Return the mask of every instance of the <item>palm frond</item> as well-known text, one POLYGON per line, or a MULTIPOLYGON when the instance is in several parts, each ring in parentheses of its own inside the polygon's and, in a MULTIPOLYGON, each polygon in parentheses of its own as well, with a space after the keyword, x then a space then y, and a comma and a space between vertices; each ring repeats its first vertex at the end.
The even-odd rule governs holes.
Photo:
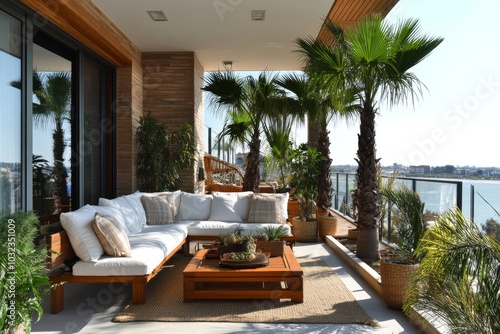
POLYGON ((483 234, 475 224, 463 216, 459 209, 455 208, 444 213, 437 219, 434 227, 426 232, 417 250, 420 255, 425 255, 414 278, 404 306, 405 313, 412 315, 412 307, 446 324, 450 329, 451 333, 494 333, 496 329, 500 328, 500 293, 500 243, 493 239, 483 234))

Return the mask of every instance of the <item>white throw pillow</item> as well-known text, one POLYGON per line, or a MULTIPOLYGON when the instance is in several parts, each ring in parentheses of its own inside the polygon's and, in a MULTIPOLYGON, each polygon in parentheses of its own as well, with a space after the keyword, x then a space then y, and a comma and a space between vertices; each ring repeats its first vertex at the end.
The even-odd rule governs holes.
POLYGON ((75 211, 63 213, 60 216, 60 221, 63 228, 64 228, 68 235, 70 242, 75 253, 81 260, 89 262, 96 261, 104 254, 104 250, 92 227, 92 223, 94 219, 95 211, 90 205, 87 205, 75 211))
POLYGON ((142 230, 142 226, 146 224, 146 215, 140 199, 142 197, 142 193, 137 191, 137 192, 127 195, 123 196, 131 205, 134 209, 136 213, 138 221, 142 230))
POLYGON ((110 217, 123 228, 127 235, 129 234, 128 228, 124 218, 122 214, 120 209, 112 206, 91 206, 99 215, 104 216, 110 217))
POLYGON ((237 201, 237 197, 226 193, 214 192, 212 195, 211 212, 210 216, 208 220, 215 221, 238 222, 243 222, 242 218, 238 214, 235 209, 235 205, 237 201))
POLYGON ((142 225, 139 220, 137 216, 136 211, 130 203, 125 197, 121 196, 114 199, 109 199, 99 198, 99 206, 108 206, 116 208, 120 210, 124 219, 129 234, 134 234, 140 232, 142 229, 142 225))
POLYGON ((178 220, 206 220, 210 217, 211 211, 212 196, 203 194, 194 194, 182 192, 181 197, 178 215, 177 216, 178 220))

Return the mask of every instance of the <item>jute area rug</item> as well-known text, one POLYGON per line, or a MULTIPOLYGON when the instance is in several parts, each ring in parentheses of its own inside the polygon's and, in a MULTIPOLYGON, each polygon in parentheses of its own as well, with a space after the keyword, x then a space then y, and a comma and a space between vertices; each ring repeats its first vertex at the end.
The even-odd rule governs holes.
POLYGON ((372 319, 359 305, 351 293, 336 274, 321 259, 297 258, 304 272, 304 303, 295 303, 285 299, 275 301, 267 300, 203 300, 191 302, 183 302, 183 289, 182 272, 191 258, 187 256, 175 256, 167 262, 167 266, 152 280, 148 283, 146 304, 129 304, 114 317, 113 322, 151 321, 164 322, 231 322, 254 323, 298 323, 361 324, 377 326, 377 322, 372 319))

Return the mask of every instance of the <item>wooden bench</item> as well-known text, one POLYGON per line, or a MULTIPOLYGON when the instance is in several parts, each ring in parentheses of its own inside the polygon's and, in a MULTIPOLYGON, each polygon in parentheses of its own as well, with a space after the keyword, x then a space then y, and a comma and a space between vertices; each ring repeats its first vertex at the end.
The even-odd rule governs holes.
POLYGON ((61 231, 47 236, 47 246, 49 251, 49 269, 53 270, 49 276, 51 284, 58 284, 55 288, 51 289, 50 302, 51 300, 51 314, 59 313, 64 307, 64 287, 66 283, 132 283, 132 302, 136 304, 143 304, 146 300, 146 284, 159 272, 166 261, 184 246, 185 240, 174 249, 150 274, 141 276, 75 276, 70 272, 64 270, 60 267, 65 261, 76 257, 71 245, 68 237, 65 231, 61 231))

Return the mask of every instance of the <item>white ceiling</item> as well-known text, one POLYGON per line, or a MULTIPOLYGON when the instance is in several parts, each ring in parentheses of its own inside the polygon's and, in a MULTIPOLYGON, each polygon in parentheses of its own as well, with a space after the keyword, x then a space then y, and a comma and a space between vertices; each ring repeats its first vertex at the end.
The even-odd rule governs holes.
POLYGON ((143 52, 160 51, 194 51, 206 72, 223 68, 222 61, 233 61, 232 69, 236 71, 255 70, 297 70, 301 68, 294 40, 298 37, 317 36, 320 28, 335 0, 140 0, 92 0, 97 7, 143 52), (147 12, 149 10, 162 10, 167 17, 168 22, 153 22, 147 12), (251 10, 266 10, 265 21, 251 21, 251 10))

